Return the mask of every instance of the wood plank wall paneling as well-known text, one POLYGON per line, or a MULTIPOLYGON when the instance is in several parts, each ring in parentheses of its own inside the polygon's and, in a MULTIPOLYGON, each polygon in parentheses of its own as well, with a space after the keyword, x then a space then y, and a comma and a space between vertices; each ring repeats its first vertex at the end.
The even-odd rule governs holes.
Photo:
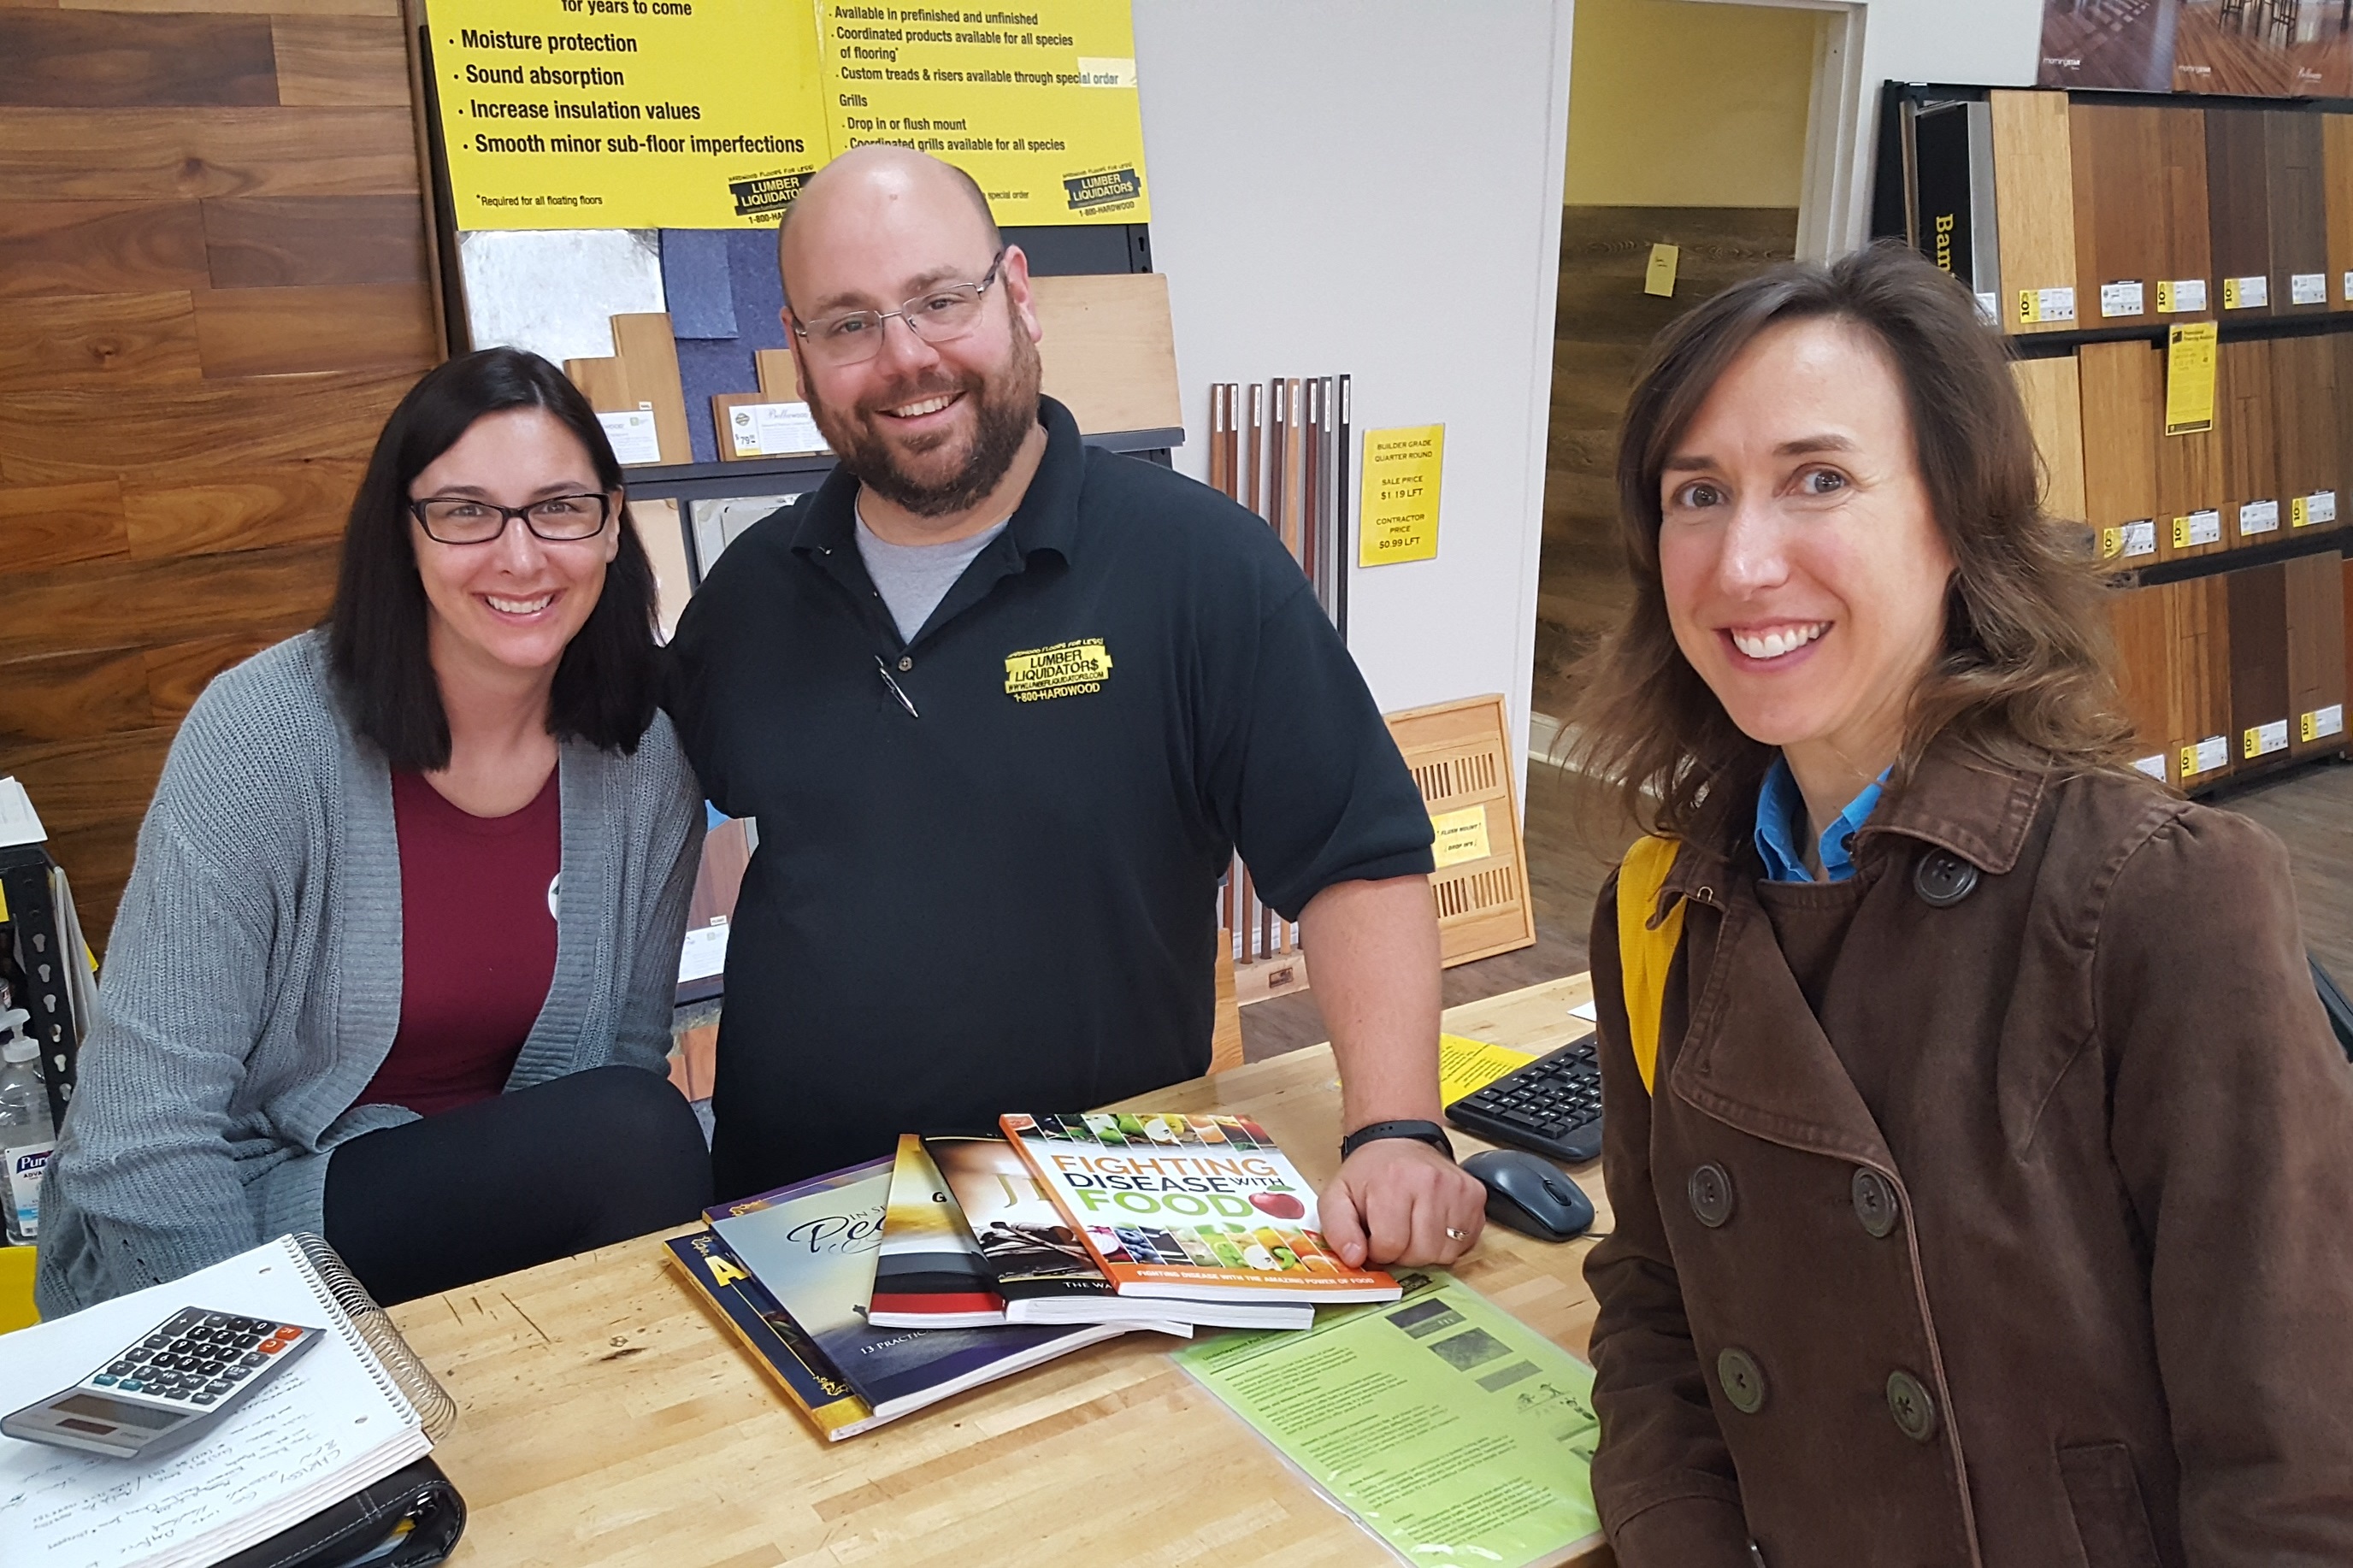
POLYGON ((2275 314, 2313 314, 2327 311, 2330 291, 2327 283, 2328 237, 2322 116, 2291 110, 2274 110, 2263 112, 2273 308, 2275 314), (2319 297, 2304 305, 2295 303, 2291 284, 2297 276, 2316 277, 2322 286, 2319 297))
POLYGON ((2343 745, 2344 733, 2321 734, 2316 722, 2312 739, 2304 739, 2304 720, 2335 706, 2340 724, 2347 694, 2346 593, 2342 555, 2333 552, 2299 557, 2286 563, 2288 668, 2292 716, 2290 739, 2292 754, 2303 755, 2343 745))
POLYGON ((2277 339, 2272 342, 2274 421, 2279 447, 2279 481, 2284 495, 2295 499, 2342 489, 2337 436, 2338 383, 2335 348, 2328 336, 2302 336, 2277 339))
POLYGON ((2072 355, 2013 362, 2012 368, 2035 437, 2043 477, 2042 506, 2049 516, 2072 521, 2088 521, 2084 478, 2084 454, 2077 362, 2072 355))
POLYGON ((2287 521, 2279 482, 2279 453, 2274 397, 2272 340, 2227 341, 2219 346, 2216 419, 2221 428, 2224 479, 2224 544, 2232 548, 2275 540, 2284 534, 2287 521), (2267 504, 2273 512, 2269 528, 2250 535, 2242 529, 2242 510, 2250 504, 2267 504))
POLYGON ((2233 570, 2220 579, 2227 592, 2230 629, 2231 738, 2233 761, 2244 764, 2272 754, 2257 742, 2263 730, 2279 725, 2278 737, 2284 742, 2291 722, 2286 573, 2283 563, 2233 570))
POLYGON ((2085 344, 2077 353, 2086 521, 2098 531, 2104 556, 2124 560, 2124 524, 2148 521, 2162 536, 2169 522, 2159 515, 2157 460, 2162 407, 2162 365, 2159 353, 2143 342, 2085 344))
POLYGON ((2209 308, 2205 311, 2179 313, 2179 320, 2209 319, 2220 303, 2213 286, 2214 268, 2210 232, 2211 205, 2204 110, 2194 107, 2168 107, 2157 110, 2164 177, 2153 193, 2166 204, 2166 248, 2159 277, 2170 280, 2201 279, 2208 283, 2209 308))
POLYGON ((439 359, 406 49, 397 0, 0 0, 0 773, 21 776, 51 831, 51 851, 72 874, 90 933, 102 938, 132 863, 138 827, 173 733, 206 684, 225 668, 318 621, 331 594, 350 499, 385 417, 420 372, 439 359))
POLYGON ((2222 310, 2226 280, 2271 275, 2271 226, 2264 110, 2218 107, 2206 110, 2211 241, 2215 275, 2211 300, 2224 321, 2272 314, 2271 305, 2222 310))
POLYGON ((2068 108, 2077 258, 2077 310, 2080 325, 2123 324, 2156 319, 2156 288, 2168 256, 2168 234, 2161 113, 2157 108, 2078 102, 2068 108), (2103 286, 2125 282, 2140 284, 2140 310, 2109 310, 2102 300, 2103 286))
POLYGON ((2062 92, 1997 90, 1989 94, 1996 174, 1995 198, 1999 242, 2002 318, 2012 331, 2073 330, 2088 311, 2096 313, 2097 299, 2076 300, 2076 321, 2056 320, 2023 326, 2017 318, 2021 291, 2074 287, 2078 276, 2067 98, 2062 92))
MULTIPOLYGON (((2330 299, 2339 309, 2353 305, 2353 291, 2348 290, 2346 279, 2353 270, 2353 199, 2342 195, 2327 203, 2327 258, 2330 299)), ((2329 114, 2323 116, 2323 177, 2326 190, 2336 193, 2353 192, 2353 114, 2329 114)))

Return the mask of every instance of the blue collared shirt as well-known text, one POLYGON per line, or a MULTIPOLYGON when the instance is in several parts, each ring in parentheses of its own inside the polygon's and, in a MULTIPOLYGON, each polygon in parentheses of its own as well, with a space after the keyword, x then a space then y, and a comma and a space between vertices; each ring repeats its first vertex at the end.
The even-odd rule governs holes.
MULTIPOLYGON (((1785 760, 1777 758, 1760 788, 1754 838, 1766 865, 1767 880, 1805 882, 1814 880, 1805 868, 1793 834, 1793 825, 1804 818, 1806 808, 1799 788, 1785 760)), ((1822 832, 1818 844, 1824 882, 1838 882, 1852 877, 1855 868, 1847 845, 1876 807, 1888 774, 1883 771, 1877 780, 1865 786, 1822 832)))

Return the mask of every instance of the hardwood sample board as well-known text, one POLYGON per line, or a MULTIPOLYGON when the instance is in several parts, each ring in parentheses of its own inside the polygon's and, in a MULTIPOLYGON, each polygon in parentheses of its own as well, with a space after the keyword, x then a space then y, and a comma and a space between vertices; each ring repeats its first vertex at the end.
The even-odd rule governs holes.
POLYGON ((797 364, 789 349, 758 349, 754 355, 759 393, 764 400, 771 402, 804 401, 800 388, 797 364))
POLYGON ((2058 91, 1994 90, 1989 97, 1994 149, 1995 191, 2000 281, 2000 310, 2006 330, 2020 332, 2072 330, 2081 325, 2084 309, 2075 294, 2078 265, 2067 96, 2058 91))
POLYGON ((1082 434, 1180 427, 1184 425, 1166 274, 1141 274, 1039 277, 1032 279, 1032 297, 1043 338, 1039 344, 1042 391, 1069 406, 1082 434))
POLYGON ((2195 282, 2208 307, 2212 304, 2203 110, 2077 102, 2068 108, 2077 262, 2077 317, 2082 327, 2158 321, 2161 297, 2176 305, 2165 319, 2202 319, 2210 310, 2181 308, 2200 296, 2178 286, 2195 282))
POLYGON ((613 315, 611 321, 616 357, 621 364, 630 399, 627 406, 651 405, 662 463, 683 464, 693 461, 692 447, 673 331, 668 312, 637 312, 613 315))
POLYGON ((2328 195, 2327 205, 2327 262, 2330 299, 2340 307, 2353 307, 2353 114, 2334 113, 2322 116, 2324 186, 2328 195))
POLYGON ((2348 653, 2346 639, 2346 562, 2337 552, 2296 557, 2284 563, 2287 628, 2287 669, 2291 714, 2289 740, 2291 754, 2301 756, 2344 747, 2348 653))
POLYGON ((2331 292, 2327 278, 2327 225, 2324 162, 2324 119, 2319 114, 2294 110, 2263 110, 2270 236, 2270 273, 2274 314, 2312 314, 2327 311, 2331 292))
POLYGON ((2220 305, 2212 257, 2205 110, 2196 107, 2168 107, 2156 110, 2164 176, 2151 195, 2165 203, 2167 244, 2159 279, 2172 284, 2199 284, 2205 299, 2201 307, 2186 297, 2188 289, 2177 287, 2173 316, 2185 320, 2211 319, 2220 305))
POLYGON ((2163 425, 2162 349, 2149 350, 2160 364, 2159 391, 2149 415, 2157 455, 2158 559, 2168 560, 2218 553, 2228 547, 2229 522, 2222 512, 2227 486, 2224 458, 2227 421, 2222 397, 2222 380, 2218 363, 2216 422, 2210 430, 2181 435, 2166 435, 2163 425))
POLYGON ((2106 597, 2110 626, 2117 660, 2116 671, 2120 701, 2133 726, 2131 752, 2133 764, 2158 778, 2169 780, 2168 700, 2170 653, 2164 587, 2112 589, 2106 597))
POLYGON ((429 288, 421 283, 216 289, 194 295, 195 334, 206 380, 358 369, 403 371, 413 377, 440 361, 444 347, 435 329, 429 288))
POLYGON ((2162 438, 2163 374, 2160 352, 2144 342, 2084 344, 2076 356, 2080 395, 2080 424, 2086 521, 2095 529, 2102 559, 2126 564, 2156 560, 2171 521, 2158 513, 2158 445, 2162 438))
POLYGON ((2289 676, 2287 586, 2284 563, 2232 571, 2221 577, 2228 596, 2231 735, 2233 761, 2242 765, 2286 754, 2294 730, 2289 676))
POLYGON ((2206 110, 2210 221, 2216 312, 2224 321, 2267 316, 2272 313, 2269 152, 2263 110, 2215 107, 2206 110))
POLYGON ((2328 336, 2282 337, 2271 342, 2274 422, 2279 450, 2279 481, 2283 495, 2284 534, 2302 537, 2313 529, 2335 527, 2343 471, 2337 441, 2338 379, 2336 346, 2328 336))
POLYGON ((1446 830, 1430 882, 1441 939, 1441 963, 1446 967, 1530 945, 1536 940, 1511 756, 1507 715, 1504 697, 1490 694, 1388 714, 1385 721, 1435 823, 1446 830))
POLYGON ((2042 507, 2047 516, 2072 521, 2088 521, 2085 495, 2084 439, 2077 362, 2072 355, 2013 362, 2012 369, 2034 436, 2042 468, 2042 507))
POLYGON ((2279 447, 2274 425, 2272 340, 2258 339, 2224 342, 2218 346, 2216 420, 2222 432, 2224 543, 2232 548, 2269 542, 2284 534, 2287 511, 2279 480, 2279 447))
POLYGON ((2230 604, 2225 577, 2218 574, 2163 585, 2158 590, 2165 598, 2168 656, 2167 663, 2168 772, 2171 782, 2180 786, 2203 785, 2225 776, 2235 766, 2235 749, 2230 737, 2232 687, 2230 604))
POLYGON ((81 109, 187 107, 277 106, 279 102, 270 24, 267 16, 126 15, 112 11, 0 8, 0 57, 10 64, 0 75, 0 106, 81 109))
POLYGON ((421 202, 416 195, 268 197, 208 200, 199 204, 206 262, 212 288, 235 289, 429 282, 427 232, 421 202))

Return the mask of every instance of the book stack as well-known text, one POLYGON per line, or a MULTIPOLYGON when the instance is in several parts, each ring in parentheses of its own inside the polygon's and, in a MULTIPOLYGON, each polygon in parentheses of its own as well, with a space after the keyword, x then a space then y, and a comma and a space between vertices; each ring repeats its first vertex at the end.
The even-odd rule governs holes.
POLYGON ((1189 1338, 1196 1327, 1306 1330, 1316 1305, 1397 1300, 1401 1287, 1386 1272, 1345 1267, 1315 1233, 1314 1193, 1262 1129, 1246 1117, 1093 1113, 1003 1117, 1002 1134, 904 1135, 894 1159, 873 1161, 709 1212, 710 1230, 669 1241, 674 1263, 828 1440, 841 1440, 937 1401, 1122 1333, 1145 1330, 1189 1338))

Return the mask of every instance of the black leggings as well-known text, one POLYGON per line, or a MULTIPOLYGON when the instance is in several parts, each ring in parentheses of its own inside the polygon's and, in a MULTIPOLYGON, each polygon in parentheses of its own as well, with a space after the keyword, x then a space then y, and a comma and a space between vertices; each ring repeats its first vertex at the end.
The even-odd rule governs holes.
POLYGON ((350 1140, 332 1152, 322 1206, 326 1237, 377 1301, 386 1304, 427 1296, 692 1220, 712 1200, 710 1163, 700 1126, 688 1102, 665 1078, 631 1067, 607 1065, 350 1140))

